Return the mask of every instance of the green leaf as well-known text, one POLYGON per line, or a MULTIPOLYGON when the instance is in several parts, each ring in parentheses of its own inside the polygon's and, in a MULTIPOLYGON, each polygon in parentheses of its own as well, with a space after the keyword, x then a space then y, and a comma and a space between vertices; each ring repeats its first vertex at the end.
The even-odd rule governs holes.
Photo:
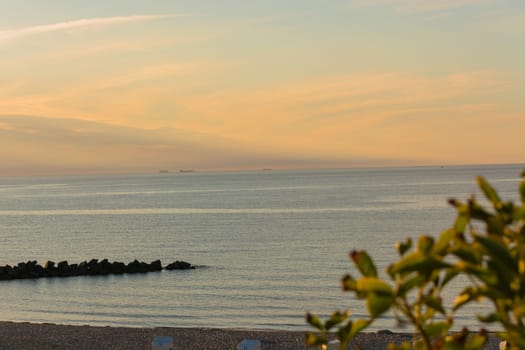
POLYGON ((477 316, 478 320, 479 320, 484 323, 493 323, 498 322, 502 319, 501 318, 497 313, 490 313, 490 314, 483 316, 484 315, 479 315, 477 316))
POLYGON ((497 286, 499 290, 508 296, 511 291, 511 285, 513 281, 514 276, 511 269, 503 264, 498 260, 492 258, 487 261, 487 269, 492 272, 492 277, 497 275, 497 283, 486 286, 493 288, 497 286))
POLYGON ((388 310, 392 306, 394 299, 392 295, 383 294, 375 293, 369 293, 367 299, 367 307, 370 314, 372 318, 376 318, 388 310))
POLYGON ((434 240, 431 236, 421 235, 418 240, 418 250, 424 254, 424 255, 428 255, 431 251, 434 244, 434 240))
POLYGON ((354 338, 356 334, 357 334, 366 328, 370 323, 370 321, 362 319, 358 319, 353 322, 352 325, 349 335, 349 339, 350 339, 354 338))
POLYGON ((398 284, 398 290, 397 294, 402 297, 415 288, 419 286, 425 282, 425 277, 421 275, 417 275, 413 277, 398 284))
POLYGON ((475 334, 469 340, 465 347, 465 350, 475 350, 482 349, 484 348, 487 341, 488 340, 486 332, 479 332, 475 334))
POLYGON ((515 345, 514 349, 525 349, 525 339, 522 338, 524 337, 519 336, 517 337, 515 337, 510 343, 514 345, 515 345))
POLYGON ((425 304, 436 311, 444 315, 446 314, 446 312, 442 305, 442 301, 440 298, 436 298, 430 297, 425 299, 425 304))
POLYGON ((523 319, 525 316, 525 307, 524 300, 516 300, 514 304, 513 311, 514 317, 515 315, 516 319, 523 319))
POLYGON ((425 256, 418 252, 414 252, 408 255, 407 255, 394 264, 389 267, 389 274, 402 274, 412 272, 416 272, 427 273, 432 270, 446 268, 451 266, 451 265, 441 260, 437 259, 433 256, 425 256))
POLYGON ((506 245, 500 242, 499 239, 480 235, 475 235, 474 239, 484 247, 492 258, 503 266, 517 273, 518 271, 517 261, 511 256, 506 245))
POLYGON ((489 232, 492 234, 496 234, 501 237, 504 233, 505 227, 505 223, 502 216, 500 215, 496 215, 498 216, 492 216, 485 220, 485 222, 487 226, 487 232, 489 232))
POLYGON ((453 229, 450 229, 443 231, 439 236, 437 241, 433 248, 436 253, 440 255, 441 255, 445 254, 450 244, 454 239, 456 235, 456 231, 453 229))
POLYGON ((372 318, 375 318, 390 308, 394 300, 394 294, 391 286, 381 279, 374 277, 362 277, 357 282, 357 291, 362 293, 366 297, 368 310, 372 318))
POLYGON ((377 277, 377 270, 371 258, 366 251, 352 251, 350 255, 351 258, 363 276, 370 277, 377 277))
POLYGON ((498 286, 499 282, 499 272, 491 269, 489 271, 486 267, 463 262, 456 263, 457 270, 468 274, 475 277, 486 285, 489 286, 498 286))
POLYGON ((470 220, 468 206, 464 204, 458 204, 456 208, 457 210, 457 215, 456 220, 454 224, 454 229, 455 229, 457 233, 464 233, 470 220))
POLYGON ((492 203, 495 209, 499 209, 501 204, 501 199, 496 191, 483 177, 479 176, 477 178, 478 185, 485 195, 488 200, 492 203))
POLYGON ((307 312, 306 316, 306 320, 308 324, 321 331, 325 330, 324 329, 324 326, 322 322, 317 316, 312 314, 309 312, 307 312))
POLYGON ((426 262, 429 258, 416 251, 409 254, 405 256, 389 267, 389 273, 393 274, 402 273, 408 272, 419 271, 421 266, 426 262))
POLYGON ((392 288, 389 284, 382 280, 378 278, 374 277, 361 277, 357 282, 357 290, 362 292, 379 294, 389 296, 393 296, 393 292, 392 288))
POLYGON ((345 344, 349 342, 351 338, 350 335, 351 329, 353 324, 353 320, 349 320, 345 325, 339 328, 336 334, 338 340, 339 338, 340 342, 345 344))
POLYGON ((513 202, 504 202, 502 205, 500 212, 502 217, 503 222, 507 225, 513 223, 513 217, 515 210, 515 206, 513 202))
POLYGON ((460 274, 460 270, 459 272, 458 269, 448 269, 445 274, 445 275, 441 281, 440 286, 440 288, 443 288, 458 275, 460 274))
POLYGON ((464 289, 460 295, 458 295, 454 301, 452 309, 455 311, 457 310, 468 303, 475 300, 481 296, 481 294, 478 288, 470 287, 468 287, 464 289))
POLYGON ((492 214, 488 213, 483 207, 476 202, 474 201, 470 201, 469 203, 470 217, 477 220, 485 221, 492 217, 492 214))
POLYGON ((404 243, 402 242, 398 242, 396 243, 396 247, 400 256, 403 256, 412 246, 412 240, 413 239, 409 238, 404 243))
POLYGON ((481 254, 476 250, 469 246, 463 244, 458 246, 457 246, 452 249, 452 254, 453 254, 462 260, 472 264, 477 264, 481 263, 481 254))
POLYGON ((483 286, 478 288, 480 291, 480 297, 484 297, 490 300, 494 301, 498 299, 503 299, 508 297, 508 285, 506 288, 502 288, 499 286, 483 286))
POLYGON ((342 284, 342 289, 345 291, 353 291, 357 289, 357 284, 356 280, 350 275, 348 274, 344 276, 341 282, 342 284))
POLYGON ((334 327, 334 326, 339 324, 347 319, 350 313, 347 311, 343 312, 337 311, 331 315, 330 319, 325 322, 325 324, 324 328, 328 331, 334 327))
POLYGON ((314 347, 321 346, 327 344, 327 338, 323 336, 319 336, 312 333, 307 333, 305 337, 305 341, 308 346, 316 346, 314 347))
POLYGON ((360 332, 367 327, 370 323, 370 321, 362 319, 357 320, 353 321, 350 320, 344 327, 339 328, 337 333, 337 337, 340 341, 339 349, 345 349, 348 347, 348 343, 360 332))
POLYGON ((424 330, 426 334, 431 337, 443 336, 447 333, 451 326, 451 323, 446 321, 441 321, 443 322, 434 322, 429 324, 424 327, 424 330))

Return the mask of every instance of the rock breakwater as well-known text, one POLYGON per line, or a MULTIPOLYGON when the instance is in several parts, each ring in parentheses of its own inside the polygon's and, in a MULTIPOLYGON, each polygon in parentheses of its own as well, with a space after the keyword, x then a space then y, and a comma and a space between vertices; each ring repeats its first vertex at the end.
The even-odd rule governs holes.
POLYGON ((43 266, 36 261, 21 262, 13 266, 8 265, 0 266, 0 281, 11 280, 61 277, 84 276, 120 274, 130 274, 156 272, 163 270, 185 270, 194 269, 195 267, 189 263, 184 261, 176 261, 163 267, 160 260, 156 260, 150 263, 135 260, 127 264, 117 261, 111 262, 107 259, 100 260, 96 259, 71 264, 67 261, 61 261, 57 263, 48 260, 43 266))

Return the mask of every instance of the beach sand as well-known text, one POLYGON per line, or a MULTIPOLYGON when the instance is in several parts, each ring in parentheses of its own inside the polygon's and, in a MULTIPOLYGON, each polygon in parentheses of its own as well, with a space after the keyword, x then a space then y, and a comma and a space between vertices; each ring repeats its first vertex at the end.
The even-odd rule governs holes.
MULTIPOLYGON (((0 350, 146 350, 150 350, 152 341, 155 336, 171 336, 174 340, 174 350, 219 350, 236 349, 238 343, 245 339, 258 339, 262 342, 261 350, 292 350, 311 349, 304 344, 305 332, 291 331, 217 329, 195 328, 135 328, 80 326, 5 322, 0 322, 0 350)), ((387 344, 392 341, 399 342, 411 339, 411 335, 406 333, 381 334, 375 333, 364 333, 358 335, 353 345, 348 349, 355 349, 354 345, 359 344, 363 350, 373 350, 386 349, 387 344)), ((495 337, 491 337, 488 349, 498 349, 499 340, 495 337)))

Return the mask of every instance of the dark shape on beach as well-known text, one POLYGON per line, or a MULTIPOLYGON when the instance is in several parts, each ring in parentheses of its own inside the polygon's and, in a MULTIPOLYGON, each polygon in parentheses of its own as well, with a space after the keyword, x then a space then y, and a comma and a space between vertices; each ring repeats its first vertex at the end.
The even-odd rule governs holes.
MULTIPOLYGON (((111 262, 107 259, 100 260, 94 259, 88 261, 83 261, 77 264, 69 264, 68 261, 61 261, 57 264, 52 261, 47 261, 44 266, 40 265, 35 261, 21 262, 14 266, 6 265, 0 267, 0 281, 5 280, 30 279, 54 277, 90 276, 99 275, 122 274, 128 273, 129 274, 155 272, 163 270, 162 264, 160 260, 156 260, 150 263, 143 262, 135 260, 127 264, 120 262, 111 262)), ((176 261, 163 268, 166 270, 183 270, 194 269, 195 267, 189 263, 184 261, 176 261)))

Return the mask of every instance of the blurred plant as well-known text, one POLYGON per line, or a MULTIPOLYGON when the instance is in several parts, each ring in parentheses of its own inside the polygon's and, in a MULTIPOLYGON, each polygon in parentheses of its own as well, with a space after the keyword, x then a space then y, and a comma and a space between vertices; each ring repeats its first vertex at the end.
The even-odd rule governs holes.
POLYGON ((487 340, 487 332, 483 329, 472 332, 465 328, 460 332, 451 332, 456 312, 469 303, 487 299, 492 306, 487 314, 477 316, 485 324, 498 323, 503 330, 497 335, 507 340, 509 349, 525 349, 525 170, 519 188, 521 204, 515 204, 511 201, 503 202, 495 189, 482 177, 477 178, 478 185, 488 201, 486 209, 473 195, 466 203, 453 199, 449 201, 456 209, 457 215, 454 225, 436 237, 421 235, 414 246, 412 239, 396 244, 400 258, 387 268, 387 279, 380 278, 372 258, 364 251, 351 251, 350 257, 361 276, 357 278, 349 274, 342 279, 342 288, 366 303, 368 317, 363 319, 351 319, 349 311, 335 311, 328 320, 323 321, 315 315, 307 313, 307 322, 318 331, 307 334, 306 341, 309 346, 327 347, 329 333, 334 332, 340 342, 339 350, 346 349, 351 339, 371 325, 377 318, 390 310, 400 324, 410 324, 413 328, 414 336, 412 341, 398 345, 390 344, 389 349, 412 349, 416 350, 445 349, 481 349, 487 340), (467 277, 467 284, 449 308, 444 305, 441 295, 445 287, 460 274, 467 277))

